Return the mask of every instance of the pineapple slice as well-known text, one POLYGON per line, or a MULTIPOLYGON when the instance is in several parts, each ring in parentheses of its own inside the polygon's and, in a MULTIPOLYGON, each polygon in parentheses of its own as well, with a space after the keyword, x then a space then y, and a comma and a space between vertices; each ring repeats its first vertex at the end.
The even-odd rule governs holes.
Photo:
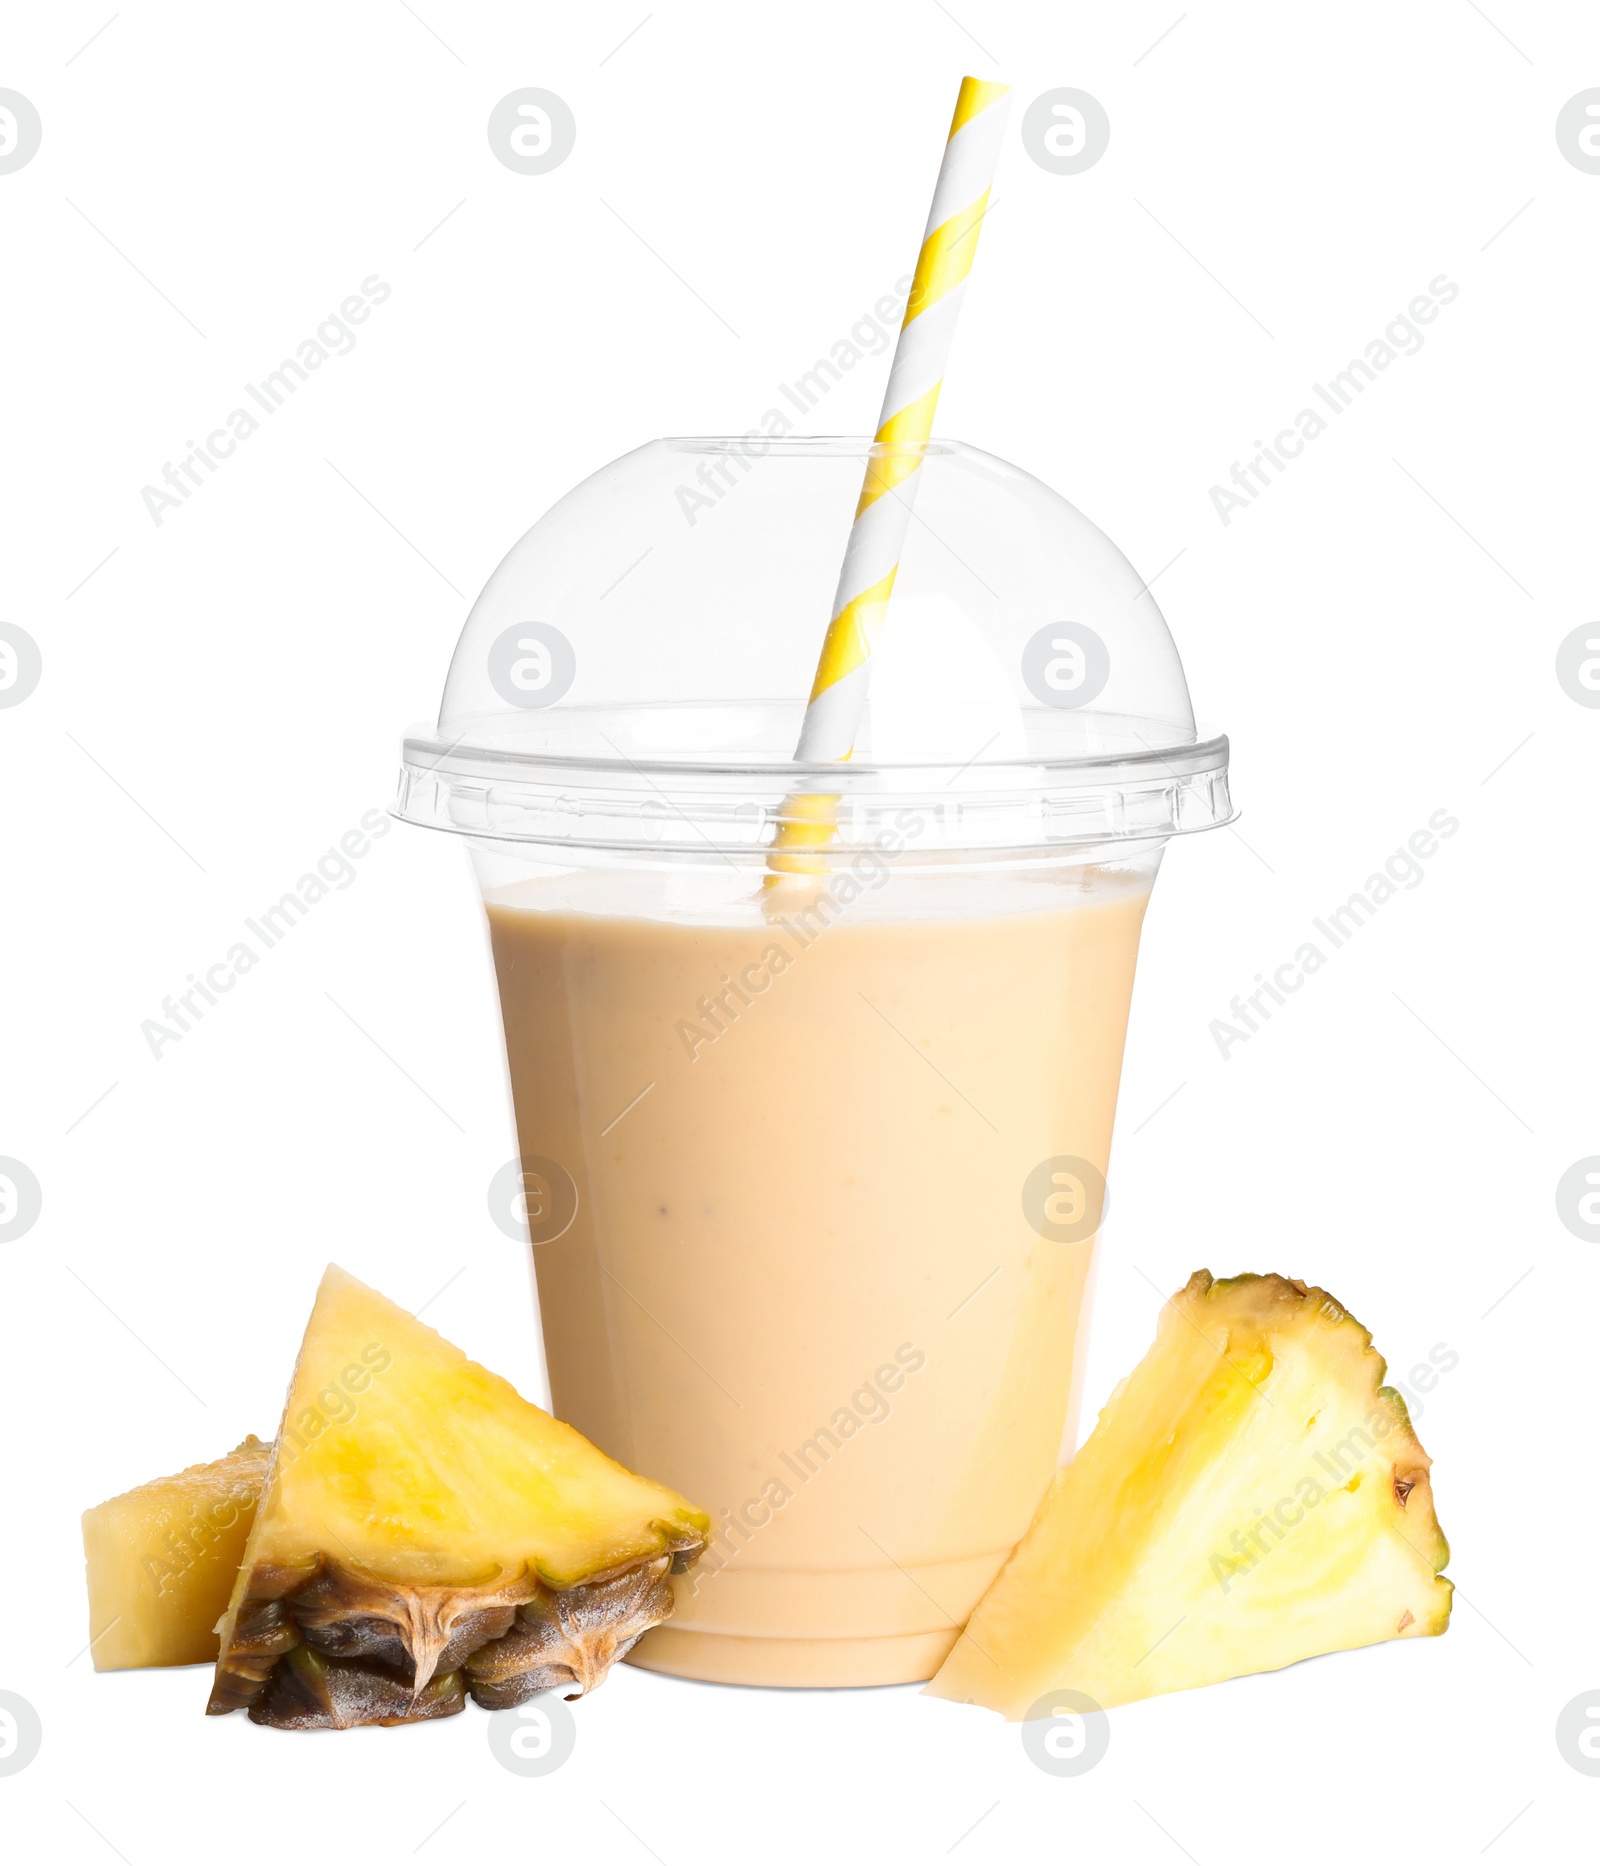
POLYGON ((1244 1275, 1221 1283, 1199 1270, 1162 1313, 1156 1343, 1111 1398, 1081 1451, 1055 1478, 1026 1533, 926 1692, 1025 1718, 1047 1693, 1070 1687, 1105 1707, 1279 1667, 1322 1653, 1446 1630, 1453 1586, 1440 1575, 1449 1551, 1435 1514, 1427 1458, 1367 1333, 1326 1291, 1277 1276, 1244 1275))
POLYGON ((221 1626, 221 1652, 208 1709, 215 1715, 246 1706, 253 1721, 291 1729, 418 1721, 458 1711, 468 1693, 488 1708, 508 1707, 550 1687, 578 1695, 602 1681, 611 1663, 673 1610, 668 1572, 685 1568, 704 1547, 710 1519, 676 1493, 624 1469, 380 1294, 330 1265, 308 1324, 256 1518, 221 1626))
POLYGON ((218 1655, 217 1619, 227 1605, 266 1472, 271 1447, 251 1435, 226 1457, 143 1485, 83 1513, 82 1522, 90 1608, 91 1653, 96 1671, 215 1662, 218 1655))

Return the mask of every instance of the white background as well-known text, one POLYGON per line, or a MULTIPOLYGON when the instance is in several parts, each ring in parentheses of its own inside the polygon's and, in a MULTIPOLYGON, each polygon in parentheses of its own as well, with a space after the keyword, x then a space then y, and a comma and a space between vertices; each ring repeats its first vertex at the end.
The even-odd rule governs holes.
MULTIPOLYGON (((7 830, 1 1152, 28 1162, 45 1189, 40 1222, 0 1250, 5 1385, 0 1683, 38 1708, 44 1748, 0 1789, 3 1827, 24 1859, 382 1858, 803 1859, 1331 1859, 1401 1844, 1449 1859, 1569 1859, 1600 1813, 1600 1785, 1561 1760, 1556 1713, 1600 1680, 1591 1370, 1598 1257, 1557 1221, 1557 1177, 1600 1146, 1595 1091, 1593 796, 1600 721, 1556 684, 1556 645, 1593 614, 1599 185, 1558 153, 1557 108, 1600 78, 1600 17, 1575 5, 1410 6, 894 4, 406 4, 140 5, 74 4, 12 11, 0 78, 40 110, 41 153, 0 182, 5 369, 0 612, 42 645, 40 689, 0 719, 7 830), (521 1255, 489 1222, 485 1186, 513 1150, 490 966, 462 850, 401 826, 202 1025, 154 1062, 139 1025, 390 791, 399 729, 432 711, 466 603, 522 529, 577 478, 651 435, 743 430, 909 266, 962 71, 1012 81, 1018 99, 939 426, 1039 473, 1105 527, 1158 588, 1203 719, 1232 733, 1240 826, 1172 849, 1149 917, 1127 1060, 1086 1418, 1148 1344, 1160 1299, 1195 1268, 1280 1270, 1330 1286, 1402 1373, 1444 1342, 1460 1360, 1420 1409, 1459 1593, 1451 1631, 1117 1711, 1106 1761, 1074 1781, 1041 1774, 998 1718, 903 1691, 749 1693, 621 1670, 579 1714, 573 1760, 540 1781, 498 1767, 476 1710, 441 1725, 301 1741, 203 1715, 204 1673, 94 1675, 86 1657, 78 1510, 272 1426, 317 1274, 334 1257, 537 1394, 542 1380, 521 1255), (394 288, 358 336, 176 513, 154 526, 139 493, 373 272, 394 288), (1461 831, 1271 1024, 1222 1061, 1207 1026, 1440 808, 1461 831), (1460 297, 1287 474, 1225 528, 1207 493, 1441 272, 1460 297), (1091 91, 1110 113, 1110 152, 1083 176, 1046 174, 1017 141, 1025 104, 1059 84, 1091 91), (487 147, 490 107, 524 84, 556 90, 577 116, 576 153, 547 176, 513 175, 487 147)), ((882 364, 849 375, 819 412, 823 432, 871 427, 882 364)))

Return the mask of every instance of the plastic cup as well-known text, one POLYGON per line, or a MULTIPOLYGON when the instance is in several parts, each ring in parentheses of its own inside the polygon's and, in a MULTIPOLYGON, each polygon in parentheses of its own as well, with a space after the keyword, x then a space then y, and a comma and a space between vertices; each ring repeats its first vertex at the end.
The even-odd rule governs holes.
POLYGON ((677 1587, 676 1616, 634 1648, 633 1663, 690 1677, 756 1684, 880 1684, 930 1677, 1071 1449, 1125 1030, 1143 912, 1167 840, 1229 820, 1226 741, 1197 734, 1181 666, 1158 607, 1132 567, 1082 515, 1030 475, 957 443, 932 443, 853 761, 801 767, 790 753, 870 441, 655 441, 584 481, 524 536, 484 588, 457 645, 438 722, 406 737, 398 815, 466 835, 487 907, 521 1152, 513 1190, 527 1222, 554 1409, 618 1459, 680 1489, 712 1513, 713 1545, 677 1587), (785 797, 830 792, 838 828, 818 876, 763 886, 785 797))

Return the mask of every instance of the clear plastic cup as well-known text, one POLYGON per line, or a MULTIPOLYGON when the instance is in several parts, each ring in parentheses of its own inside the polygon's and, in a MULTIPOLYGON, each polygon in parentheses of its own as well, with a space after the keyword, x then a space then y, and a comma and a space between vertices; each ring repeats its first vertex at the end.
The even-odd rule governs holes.
POLYGON ((652 442, 584 481, 520 539, 475 604, 455 652, 437 725, 407 735, 397 815, 467 837, 489 917, 519 1137, 518 1192, 527 1217, 554 1409, 623 1462, 677 1487, 712 1513, 713 1544, 677 1586, 676 1616, 634 1648, 633 1663, 693 1677, 756 1684, 878 1684, 928 1678, 1018 1537, 1072 1437, 1139 927, 1166 841, 1229 820, 1226 740, 1197 734, 1178 654, 1148 588, 1100 531, 1035 478, 956 442, 931 443, 853 760, 800 767, 791 757, 870 441, 745 439, 652 442), (770 882, 766 857, 791 796, 832 792, 839 830, 816 876, 770 882))

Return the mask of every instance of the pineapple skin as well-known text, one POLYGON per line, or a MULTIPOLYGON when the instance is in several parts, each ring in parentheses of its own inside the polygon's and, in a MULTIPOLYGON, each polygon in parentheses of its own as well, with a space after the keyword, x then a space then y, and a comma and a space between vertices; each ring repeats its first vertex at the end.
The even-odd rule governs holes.
POLYGON ((1280 1276, 1244 1275, 1221 1282, 1199 1270, 1162 1312, 1156 1343, 1110 1399, 1076 1459, 1056 1474, 1033 1522, 926 1692, 1025 1719, 1053 1689, 1078 1689, 1105 1708, 1390 1639, 1438 1635, 1449 1623, 1452 1584, 1440 1574, 1450 1555, 1434 1509, 1428 1459, 1367 1332, 1326 1290, 1280 1276))
POLYGON ((459 1712, 468 1694, 489 1709, 515 1704, 550 1687, 581 1695, 673 1608, 667 1574, 685 1569, 704 1548, 710 1519, 676 1492, 630 1472, 378 1293, 332 1265, 323 1278, 295 1369, 261 1502, 221 1624, 221 1647, 208 1713, 247 1709, 253 1721, 295 1730, 416 1721, 459 1712))
POLYGON ((251 1435, 225 1457, 146 1484, 82 1513, 82 1525, 90 1612, 91 1654, 96 1671, 215 1662, 219 1654, 218 1617, 226 1610, 266 1473, 272 1447, 251 1435))

